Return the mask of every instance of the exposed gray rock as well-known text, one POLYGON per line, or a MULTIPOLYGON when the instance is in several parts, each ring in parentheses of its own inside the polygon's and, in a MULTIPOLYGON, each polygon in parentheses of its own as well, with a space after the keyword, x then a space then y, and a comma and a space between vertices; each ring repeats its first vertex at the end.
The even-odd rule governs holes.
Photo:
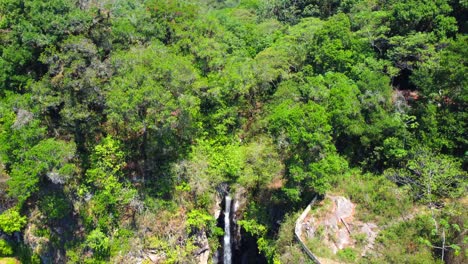
POLYGON ((367 238, 367 243, 364 248, 361 254, 363 256, 365 256, 366 255, 368 251, 372 250, 374 247, 375 240, 378 234, 379 230, 377 225, 373 223, 364 223, 361 227, 360 232, 366 234, 367 238))
POLYGON ((33 118, 33 114, 30 112, 23 109, 20 109, 17 111, 15 123, 12 126, 13 129, 19 129, 25 125, 27 125, 33 118))
POLYGON ((222 200, 219 194, 215 194, 215 201, 213 206, 213 210, 214 214, 212 215, 216 218, 214 219, 218 219, 220 215, 222 210, 221 205, 222 200))
POLYGON ((332 207, 324 212, 312 215, 306 216, 302 219, 301 232, 305 232, 305 238, 311 238, 315 235, 316 231, 319 227, 323 229, 324 233, 324 238, 323 243, 329 247, 335 254, 341 249, 348 247, 354 247, 356 243, 354 240, 353 236, 357 234, 364 234, 367 236, 367 240, 361 253, 363 256, 372 249, 379 230, 377 226, 373 223, 364 223, 354 219, 355 210, 355 206, 347 197, 327 195, 326 198, 332 202, 332 207))
POLYGON ((194 252, 195 258, 197 259, 197 263, 202 264, 207 264, 210 254, 210 249, 207 237, 205 232, 200 233, 202 234, 197 234, 197 236, 195 242, 196 245, 200 248, 194 252))

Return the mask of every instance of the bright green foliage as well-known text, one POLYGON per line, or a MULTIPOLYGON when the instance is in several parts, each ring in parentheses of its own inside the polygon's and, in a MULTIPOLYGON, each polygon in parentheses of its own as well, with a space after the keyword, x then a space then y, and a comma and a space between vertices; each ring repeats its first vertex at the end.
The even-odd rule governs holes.
MULTIPOLYGON (((120 149, 119 143, 111 137, 107 137, 102 140, 101 144, 96 146, 92 157, 97 171, 102 171, 110 173, 113 175, 118 174, 125 164, 124 159, 124 153, 120 149)), ((89 181, 96 185, 101 187, 105 187, 105 183, 99 181, 104 179, 100 179, 98 175, 94 175, 94 170, 90 170, 88 175, 90 176, 89 181)))
POLYGON ((400 140, 394 137, 390 137, 386 139, 385 139, 383 145, 384 143, 384 153, 387 159, 396 161, 400 160, 404 158, 408 155, 408 152, 403 148, 401 148, 401 144, 402 145, 400 140))
POLYGON ((27 222, 26 217, 20 215, 18 211, 14 209, 9 209, 0 214, 0 229, 7 234, 11 235, 13 232, 17 232, 21 230, 27 222))
POLYGON ((265 235, 266 233, 266 227, 258 223, 253 220, 241 220, 243 221, 239 221, 239 225, 241 225, 246 231, 255 236, 261 237, 265 235))
POLYGON ((339 154, 332 153, 326 154, 326 156, 317 162, 309 164, 309 171, 310 179, 306 182, 306 186, 308 186, 316 192, 320 194, 324 194, 332 188, 333 184, 339 181, 345 174, 348 169, 348 165, 347 161, 338 155, 339 154))
POLYGON ((130 229, 121 228, 116 231, 116 234, 114 234, 111 241, 110 242, 110 255, 116 255, 121 254, 124 252, 130 252, 132 249, 131 239, 134 235, 132 230, 130 229))
POLYGON ((109 136, 101 140, 101 143, 95 147, 92 157, 93 166, 86 171, 86 181, 88 186, 80 190, 80 195, 88 195, 87 191, 93 191, 94 195, 89 203, 91 221, 90 225, 97 226, 103 230, 109 230, 118 219, 120 211, 119 210, 129 203, 136 195, 133 189, 129 188, 122 180, 123 175, 122 170, 125 165, 124 154, 120 149, 119 142, 109 136))
POLYGON ((225 145, 217 144, 214 142, 205 141, 201 140, 198 147, 194 149, 194 154, 197 155, 199 151, 208 158, 208 175, 210 175, 216 179, 216 177, 221 177, 221 179, 237 178, 241 173, 244 163, 242 150, 239 145, 235 144, 227 144, 225 145))
POLYGON ((192 233, 201 232, 199 231, 204 231, 208 232, 208 235, 213 235, 218 236, 223 234, 222 229, 216 227, 216 219, 212 216, 201 210, 194 209, 187 214, 187 232, 192 233))
POLYGON ((264 188, 275 179, 279 179, 281 177, 281 173, 284 168, 279 158, 279 156, 270 139, 266 138, 261 138, 260 141, 251 143, 244 148, 245 165, 238 181, 242 186, 249 188, 256 188, 260 190, 264 188))
POLYGON ((416 242, 414 238, 420 237, 424 238, 428 238, 433 223, 429 216, 421 216, 409 221, 405 221, 394 225, 380 233, 376 240, 376 250, 380 255, 372 257, 371 260, 375 262, 398 262, 402 261, 408 263, 438 263, 432 256, 431 251, 433 250, 420 243, 416 242))
POLYGON ((327 142, 331 139, 328 133, 330 132, 331 128, 328 122, 328 115, 323 107, 313 102, 309 102, 307 105, 298 104, 288 100, 275 107, 270 118, 270 131, 281 140, 277 143, 286 150, 290 150, 297 147, 302 148, 315 148, 317 153, 327 148, 327 142))
POLYGON ((361 135, 363 132, 364 121, 361 115, 361 105, 359 99, 360 91, 353 81, 348 79, 345 75, 336 73, 330 73, 325 75, 324 84, 329 90, 329 96, 327 103, 331 116, 331 125, 333 125, 335 137, 339 137, 343 134, 351 136, 356 135, 361 135))
POLYGON ((85 244, 88 247, 92 250, 93 254, 93 256, 97 259, 104 259, 108 257, 109 255, 109 251, 110 245, 109 238, 102 232, 98 229, 95 229, 87 236, 85 244))
POLYGON ((338 185, 340 189, 343 189, 350 199, 357 204, 358 208, 356 209, 359 213, 358 217, 364 221, 368 221, 371 219, 379 224, 384 224, 395 219, 396 219, 410 210, 412 203, 411 196, 407 189, 397 188, 396 184, 381 176, 369 174, 365 174, 363 175, 358 172, 354 172, 353 174, 343 178, 338 185))
POLYGON ((171 247, 168 242, 162 239, 155 237, 151 237, 148 241, 149 247, 158 251, 165 253, 165 262, 169 263, 188 262, 193 260, 193 252, 196 248, 192 241, 188 240, 185 246, 185 248, 179 245, 171 247))
POLYGON ((343 161, 338 161, 331 164, 325 164, 329 161, 334 160, 338 157, 330 157, 327 155, 333 155, 334 147, 331 143, 331 127, 329 124, 328 114, 324 108, 314 102, 309 102, 306 104, 293 103, 292 101, 286 100, 274 109, 270 119, 270 128, 273 134, 277 139, 277 143, 280 148, 289 157, 288 168, 291 179, 288 183, 300 188, 295 190, 289 189, 285 189, 286 194, 293 200, 298 200, 302 187, 298 186, 303 186, 323 194, 330 186, 330 181, 334 178, 333 174, 340 174, 343 161))
POLYGON ((257 244, 260 251, 264 253, 268 260, 272 263, 276 262, 278 257, 275 252, 272 246, 271 241, 268 240, 266 236, 267 229, 264 225, 260 224, 254 220, 242 220, 238 222, 241 227, 252 236, 257 238, 257 244))
POLYGON ((356 251, 351 248, 344 248, 346 249, 339 250, 337 253, 338 258, 339 258, 343 261, 348 263, 352 263, 356 261, 357 255, 356 251))
POLYGON ((0 257, 9 256, 13 254, 13 249, 9 243, 3 239, 0 239, 0 257))
POLYGON ((338 15, 331 17, 315 35, 314 40, 311 44, 310 51, 313 58, 314 68, 318 73, 324 73, 328 71, 337 71, 342 72, 346 71, 350 68, 353 61, 355 61, 353 51, 355 40, 351 37, 350 24, 349 18, 343 14, 338 14, 338 15))
MULTIPOLYGON (((285 234, 292 222, 291 216, 314 197, 339 188, 358 204, 359 218, 387 224, 400 216, 415 204, 432 206, 434 227, 423 219, 384 232, 369 262, 433 262, 440 252, 428 248, 441 246, 446 235, 446 260, 452 260, 462 247, 457 238, 463 232, 462 209, 453 207, 466 192, 467 42, 466 1, 438 0, 381 1, 377 0, 188 0, 111 0, 99 1, 65 0, 0 0, 0 189, 0 202, 7 211, 17 222, 2 216, 9 233, 20 231, 27 221, 18 212, 27 215, 28 226, 36 227, 40 243, 32 251, 29 238, 14 247, 22 262, 34 261, 84 263, 133 263, 139 252, 152 252, 166 262, 192 262, 205 242, 201 240, 206 233, 211 253, 218 245, 217 236, 221 234, 212 217, 220 194, 226 191, 241 193, 245 199, 236 215, 243 229, 256 238, 258 248, 270 262, 304 263, 305 257, 285 234), (399 243, 405 227, 409 229, 407 236, 399 243)), ((342 261, 361 261, 359 254, 348 249, 339 252, 342 261)))

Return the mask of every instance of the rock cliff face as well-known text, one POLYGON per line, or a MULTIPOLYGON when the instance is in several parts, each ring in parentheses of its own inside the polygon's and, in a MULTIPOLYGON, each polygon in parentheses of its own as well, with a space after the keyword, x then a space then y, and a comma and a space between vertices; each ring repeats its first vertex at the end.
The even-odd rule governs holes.
POLYGON ((219 219, 222 209, 221 205, 222 201, 221 194, 216 193, 214 196, 215 201, 213 206, 212 209, 213 215, 215 219, 219 219))
MULTIPOLYGON (((256 238, 246 234, 238 224, 238 221, 242 219, 244 213, 248 202, 247 190, 242 187, 237 187, 230 195, 232 199, 229 210, 226 209, 225 197, 219 196, 216 197, 216 204, 214 205, 213 212, 218 222, 218 227, 225 229, 225 220, 229 219, 230 222, 232 258, 232 263, 266 263, 264 257, 259 254, 256 242, 256 238), (226 211, 230 211, 229 218, 225 218, 226 211)), ((224 263, 223 256, 224 250, 223 245, 224 247, 223 239, 220 240, 221 246, 217 251, 210 253, 213 263, 224 263)), ((227 195, 228 193, 227 189, 223 189, 225 191, 219 194, 227 195)))
POLYGON ((241 229, 239 225, 238 224, 238 220, 240 220, 245 210, 248 201, 247 200, 247 192, 244 188, 240 187, 241 188, 238 188, 233 196, 234 197, 232 205, 232 212, 233 234, 233 246, 234 250, 238 250, 237 251, 241 249, 241 242, 242 238, 241 233, 241 229))
POLYGON ((54 260, 52 252, 50 252, 54 250, 50 246, 50 241, 48 237, 42 236, 37 235, 41 228, 38 224, 40 223, 44 223, 46 219, 44 217, 38 210, 33 210, 30 217, 31 221, 29 223, 26 227, 23 234, 24 243, 31 248, 33 253, 38 255, 43 263, 53 263, 51 262, 60 263, 65 263, 65 260, 56 259, 54 260))
POLYGON ((194 255, 197 261, 197 263, 202 264, 207 264, 210 256, 210 249, 208 239, 205 232, 200 233, 202 234, 197 234, 196 241, 195 239, 195 243, 199 248, 199 249, 195 251, 194 255))

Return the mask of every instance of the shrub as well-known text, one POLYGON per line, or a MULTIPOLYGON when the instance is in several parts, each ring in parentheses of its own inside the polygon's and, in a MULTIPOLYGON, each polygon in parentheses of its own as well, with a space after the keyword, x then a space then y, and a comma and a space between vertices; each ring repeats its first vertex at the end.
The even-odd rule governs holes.
POLYGON ((14 209, 9 209, 5 211, 0 215, 0 229, 7 234, 11 234, 14 232, 20 231, 24 226, 27 222, 26 217, 22 217, 19 213, 19 212, 14 209))
POLYGON ((71 209, 69 204, 65 197, 62 195, 48 195, 41 199, 39 206, 42 212, 50 219, 60 219, 64 217, 69 213, 71 209))
POLYGON ((204 230, 208 231, 209 234, 214 233, 214 234, 218 234, 219 232, 216 227, 216 219, 212 216, 205 212, 200 210, 195 209, 191 211, 190 211, 187 216, 187 231, 190 232, 196 232, 200 230, 204 230))
POLYGON ((338 251, 337 254, 337 255, 342 261, 354 263, 357 257, 356 251, 350 248, 345 248, 343 249, 338 251))
POLYGON ((8 256, 13 254, 13 250, 11 246, 8 242, 3 239, 0 239, 0 256, 8 256))
POLYGON ((98 259, 104 259, 108 257, 109 255, 110 244, 109 239, 105 234, 98 229, 94 229, 88 236, 86 240, 86 244, 93 252, 94 256, 98 259))
POLYGON ((357 174, 345 179, 340 185, 343 190, 350 198, 353 202, 357 203, 359 215, 357 216, 362 220, 367 221, 371 219, 376 220, 380 223, 386 222, 396 218, 407 212, 412 205, 411 199, 407 192, 407 190, 403 188, 399 188, 394 183, 382 176, 374 175, 369 173, 364 175, 357 174))
POLYGON ((366 244, 368 239, 366 234, 364 233, 356 233, 358 234, 354 234, 353 237, 355 240, 358 246, 362 246, 366 244))

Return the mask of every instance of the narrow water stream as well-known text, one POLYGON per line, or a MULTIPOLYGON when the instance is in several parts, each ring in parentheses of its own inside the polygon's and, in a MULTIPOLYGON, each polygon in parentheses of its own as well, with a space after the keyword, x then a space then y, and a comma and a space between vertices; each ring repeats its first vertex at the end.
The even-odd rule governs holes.
POLYGON ((259 251, 257 243, 257 238, 246 232, 237 225, 239 205, 239 199, 234 194, 234 198, 229 195, 227 191, 224 191, 224 198, 220 205, 222 212, 217 220, 218 221, 217 226, 224 229, 224 236, 219 238, 221 246, 213 255, 213 264, 266 264, 267 260, 259 251))
POLYGON ((225 203, 224 224, 224 231, 223 250, 224 248, 223 263, 226 264, 231 264, 232 262, 232 256, 231 235, 231 219, 230 215, 231 207, 231 201, 232 201, 231 197, 227 195, 225 198, 225 203))

